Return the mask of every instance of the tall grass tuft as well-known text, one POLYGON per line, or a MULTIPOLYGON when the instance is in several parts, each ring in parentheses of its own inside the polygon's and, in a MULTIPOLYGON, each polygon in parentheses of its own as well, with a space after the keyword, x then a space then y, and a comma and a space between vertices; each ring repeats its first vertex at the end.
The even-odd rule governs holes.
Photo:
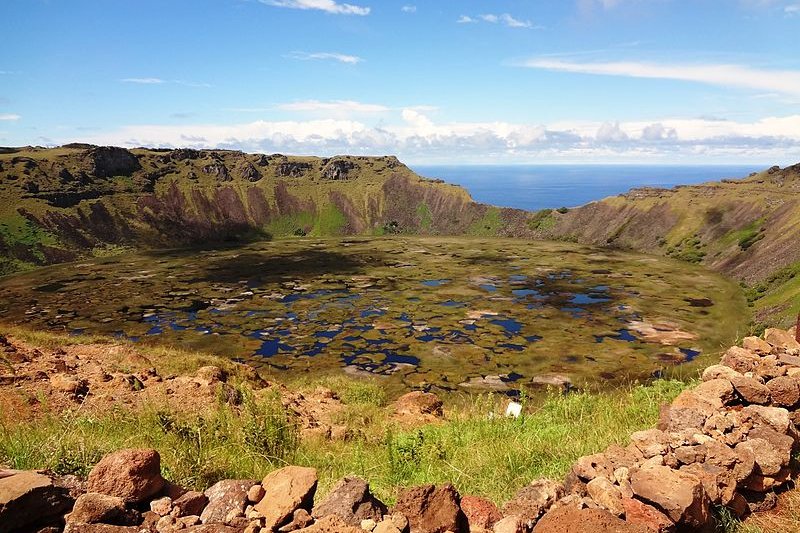
POLYGON ((341 422, 347 425, 352 437, 339 441, 299 439, 298 422, 284 410, 277 394, 256 395, 242 385, 240 406, 233 407, 221 402, 201 415, 170 412, 154 406, 133 411, 119 408, 99 415, 80 413, 53 414, 40 420, 0 425, 0 462, 20 469, 41 468, 84 476, 104 454, 125 447, 153 447, 161 453, 164 474, 169 480, 190 488, 202 489, 223 478, 259 479, 272 470, 290 463, 318 468, 322 494, 344 475, 358 475, 368 480, 377 496, 391 504, 401 487, 424 483, 452 482, 464 494, 484 495, 500 503, 512 497, 516 491, 538 477, 562 478, 577 457, 600 451, 612 443, 626 444, 631 432, 650 427, 656 422, 660 405, 671 400, 688 385, 677 381, 660 381, 615 392, 553 394, 527 407, 520 419, 502 417, 497 396, 471 396, 457 409, 448 409, 447 421, 410 429, 393 422, 385 405, 386 398, 374 383, 357 383, 339 389, 346 402, 341 422))

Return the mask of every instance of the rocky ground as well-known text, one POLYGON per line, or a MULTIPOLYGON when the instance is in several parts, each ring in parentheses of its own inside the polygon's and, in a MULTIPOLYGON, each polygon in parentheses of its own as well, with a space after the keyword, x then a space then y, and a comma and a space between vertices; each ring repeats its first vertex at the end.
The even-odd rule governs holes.
MULTIPOLYGON (((613 446, 598 454, 579 458, 564 482, 542 479, 532 481, 500 508, 483 498, 459 494, 451 484, 417 486, 402 490, 391 509, 371 494, 367 481, 346 476, 326 495, 316 495, 317 473, 313 468, 287 466, 266 474, 262 480, 222 480, 203 492, 186 490, 163 479, 158 451, 147 449, 124 449, 109 454, 96 464, 85 480, 38 471, 0 470, 0 530, 11 531, 111 533, 218 532, 270 533, 274 531, 329 532, 428 533, 492 531, 496 533, 591 531, 595 532, 714 531, 714 510, 724 507, 736 518, 775 507, 779 492, 791 485, 798 466, 794 457, 800 438, 800 347, 795 330, 768 329, 763 338, 747 337, 740 346, 730 348, 719 363, 704 370, 701 384, 682 393, 672 404, 663 408, 658 427, 632 434, 628 446, 613 446)), ((5 355, 25 377, 12 386, 25 387, 38 380, 44 393, 65 402, 76 401, 83 390, 112 382, 129 383, 129 378, 105 371, 87 347, 32 354, 16 341, 5 339, 5 355), (40 376, 46 367, 53 377, 40 376)), ((201 400, 210 386, 225 389, 223 370, 206 367, 190 378, 131 375, 154 394, 170 395, 162 385, 201 400)), ((436 418, 442 405, 426 393, 413 393, 395 408, 396 412, 436 418)), ((318 400, 292 398, 286 404, 306 405, 318 400)), ((320 411, 335 407, 335 393, 320 394, 332 401, 320 411)), ((130 395, 118 387, 121 402, 130 395)), ((308 408, 310 419, 317 413, 308 408)))
MULTIPOLYGON (((299 424, 301 436, 344 439, 348 428, 335 421, 343 406, 336 392, 322 386, 304 393, 291 390, 280 384, 263 380, 252 367, 234 362, 226 363, 226 369, 211 365, 204 366, 187 375, 165 374, 157 369, 154 362, 130 344, 75 344, 49 349, 36 347, 15 337, 0 334, 0 421, 28 420, 56 412, 62 413, 77 410, 100 413, 122 408, 136 409, 145 406, 159 406, 171 412, 189 412, 200 413, 222 401, 234 407, 243 401, 240 385, 244 384, 258 396, 277 394, 283 406, 299 424)), ((418 393, 410 393, 393 404, 394 418, 404 424, 412 425, 429 422, 441 416, 442 404, 418 393)))

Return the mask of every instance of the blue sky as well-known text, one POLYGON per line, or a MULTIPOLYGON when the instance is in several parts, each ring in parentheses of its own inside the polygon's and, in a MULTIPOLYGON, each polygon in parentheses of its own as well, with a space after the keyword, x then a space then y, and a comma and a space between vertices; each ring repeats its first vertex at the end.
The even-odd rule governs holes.
POLYGON ((794 163, 800 160, 800 0, 428 0, 424 1, 332 0, 3 0, 0 10, 0 145, 50 145, 77 141, 121 145, 217 147, 300 154, 396 154, 409 163, 544 163, 553 162, 724 163, 794 163))

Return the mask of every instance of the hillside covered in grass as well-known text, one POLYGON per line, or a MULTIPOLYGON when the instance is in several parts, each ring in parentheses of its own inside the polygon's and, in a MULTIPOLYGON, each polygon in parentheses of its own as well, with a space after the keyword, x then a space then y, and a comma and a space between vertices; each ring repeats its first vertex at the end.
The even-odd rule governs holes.
POLYGON ((180 149, 176 150, 127 149, 76 144, 53 149, 35 148, 8 148, 0 151, 0 275, 38 265, 69 261, 84 256, 114 253, 127 248, 168 248, 295 236, 378 235, 398 233, 431 234, 520 235, 527 233, 528 212, 495 208, 473 202, 465 189, 420 177, 393 157, 340 157, 326 158, 249 154, 237 151, 180 149))
POLYGON ((800 166, 769 169, 742 179, 663 189, 638 189, 573 209, 561 208, 530 212, 475 203, 464 188, 420 177, 394 157, 341 156, 326 158, 255 154, 224 150, 160 149, 131 149, 74 144, 50 149, 30 147, 0 149, 0 275, 43 265, 134 250, 218 245, 288 237, 358 235, 447 235, 498 236, 562 240, 639 251, 703 264, 741 282, 759 322, 789 326, 800 309, 800 197, 800 166))
POLYGON ((628 194, 608 198, 553 216, 546 212, 540 215, 541 235, 545 237, 610 246, 667 256, 705 265, 742 282, 750 302, 755 306, 757 322, 776 322, 788 327, 800 311, 800 218, 800 164, 782 169, 777 166, 742 179, 663 189, 644 188, 631 190, 628 194))

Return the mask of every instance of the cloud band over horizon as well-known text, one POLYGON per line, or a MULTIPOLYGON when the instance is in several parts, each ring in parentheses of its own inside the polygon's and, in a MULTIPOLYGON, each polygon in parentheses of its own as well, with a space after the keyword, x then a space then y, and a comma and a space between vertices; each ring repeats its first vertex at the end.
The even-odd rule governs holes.
MULTIPOLYGON (((429 162, 456 157, 464 163, 511 161, 521 162, 574 161, 602 156, 611 160, 702 161, 736 156, 764 162, 785 159, 788 153, 800 154, 800 115, 766 118, 751 122, 740 122, 694 118, 675 118, 658 121, 602 122, 557 122, 549 124, 532 124, 501 122, 470 122, 436 123, 427 115, 413 107, 400 111, 400 120, 391 125, 370 125, 353 119, 323 118, 310 120, 258 121, 227 125, 133 125, 79 139, 88 142, 126 146, 215 148, 236 149, 254 152, 275 152, 326 156, 345 153, 358 155, 397 154, 414 162, 429 162)), ((297 110, 320 108, 320 102, 298 102, 297 110)), ((375 106, 364 111, 391 111, 389 107, 375 106)), ((352 107, 371 106, 354 102, 343 102, 352 107)), ((57 143, 77 140, 64 138, 57 143)))

